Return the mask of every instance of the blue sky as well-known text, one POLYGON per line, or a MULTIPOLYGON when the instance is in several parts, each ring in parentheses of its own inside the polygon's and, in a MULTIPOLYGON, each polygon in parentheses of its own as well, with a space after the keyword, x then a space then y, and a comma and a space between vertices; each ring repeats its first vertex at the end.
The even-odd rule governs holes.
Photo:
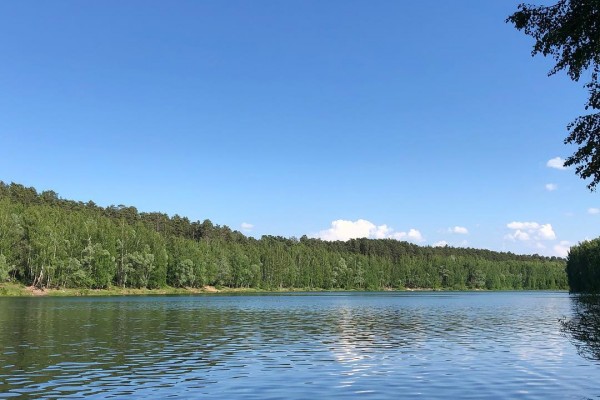
POLYGON ((448 245, 563 256, 568 246, 599 235, 600 200, 572 170, 548 167, 549 160, 570 155, 574 148, 563 145, 567 124, 585 110, 586 90, 563 75, 546 77, 552 61, 530 55, 532 40, 503 22, 519 1, 265 1, 44 1, 0 2, 0 180, 57 191, 61 197, 107 205, 134 205, 141 211, 161 211, 230 226, 251 235, 314 236, 332 239, 355 236, 390 237, 426 245, 448 245))

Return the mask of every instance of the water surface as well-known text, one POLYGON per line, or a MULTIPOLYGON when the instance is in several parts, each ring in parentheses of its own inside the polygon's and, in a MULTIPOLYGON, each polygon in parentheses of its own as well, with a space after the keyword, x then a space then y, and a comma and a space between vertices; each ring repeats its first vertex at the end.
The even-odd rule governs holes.
MULTIPOLYGON (((47 298, 0 298, 0 398, 16 396, 39 398, 219 398, 294 399, 348 397, 374 398, 470 398, 579 399, 600 397, 600 363, 593 355, 585 357, 586 338, 569 333, 565 326, 582 326, 577 316, 581 309, 576 300, 565 293, 533 292, 471 293, 341 293, 276 295, 47 298)), ((596 327, 585 327, 592 337, 596 327)))

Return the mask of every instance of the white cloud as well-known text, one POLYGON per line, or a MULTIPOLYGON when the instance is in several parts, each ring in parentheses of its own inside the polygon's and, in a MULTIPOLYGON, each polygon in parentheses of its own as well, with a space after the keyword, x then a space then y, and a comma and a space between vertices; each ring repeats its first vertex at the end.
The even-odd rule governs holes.
POLYGON ((515 221, 505 225, 512 231, 503 237, 513 242, 519 242, 518 247, 525 248, 544 254, 562 257, 566 257, 570 248, 570 242, 565 240, 559 241, 551 223, 543 224, 535 222, 519 222, 515 221))
MULTIPOLYGON (((425 240, 420 232, 420 231, 411 228, 407 234, 406 235, 409 241, 419 242, 423 242, 425 240)), ((402 237, 402 233, 404 232, 400 232, 400 236, 402 237)))
POLYGON ((436 242, 431 246, 436 247, 443 247, 448 246, 448 242, 443 240, 441 241, 436 242))
POLYGON ((345 241, 351 238, 361 238, 376 237, 383 230, 387 228, 385 225, 378 229, 374 224, 366 220, 360 219, 356 221, 340 220, 333 221, 331 224, 331 228, 320 232, 316 235, 321 239, 330 241, 339 240, 345 241))
POLYGON ((536 222, 515 222, 517 221, 507 224, 508 228, 514 231, 514 232, 505 236, 508 239, 513 241, 520 240, 518 241, 540 240, 556 240, 556 235, 552 228, 551 224, 540 224, 536 222))
POLYGON ((558 189, 558 185, 553 183, 549 183, 545 185, 545 189, 548 191, 554 191, 558 189))
POLYGON ((541 225, 538 231, 538 237, 543 240, 554 240, 556 239, 556 235, 552 228, 551 224, 543 224, 545 225, 541 225))
POLYGON ((244 222, 241 225, 241 229, 245 231, 249 231, 253 229, 254 227, 254 225, 250 223, 244 222))
POLYGON ((567 257, 568 254, 570 249, 570 242, 568 241, 560 241, 560 243, 553 246, 553 248, 557 256, 562 257, 567 257))
POLYGON ((598 208, 589 208, 588 211, 588 213, 593 215, 600 214, 600 209, 598 208))
POLYGON ((344 241, 354 238, 360 238, 381 239, 390 238, 398 240, 403 240, 415 242, 420 242, 424 241, 422 234, 417 229, 411 229, 407 232, 398 232, 384 224, 378 226, 367 220, 359 219, 355 221, 343 220, 332 221, 330 229, 321 231, 313 236, 329 241, 339 240, 344 241))
POLYGON ((530 237, 528 233, 517 229, 512 236, 509 234, 509 238, 511 238, 514 240, 526 241, 530 240, 530 237))
POLYGON ((506 225, 510 229, 516 230, 527 229, 535 229, 539 228, 539 224, 535 222, 512 222, 506 225))
POLYGON ((559 157, 557 157, 550 159, 546 164, 547 167, 561 170, 568 169, 564 165, 565 160, 564 160, 559 157))
POLYGON ((451 233, 462 234, 468 234, 468 230, 466 227, 456 226, 447 230, 451 233))

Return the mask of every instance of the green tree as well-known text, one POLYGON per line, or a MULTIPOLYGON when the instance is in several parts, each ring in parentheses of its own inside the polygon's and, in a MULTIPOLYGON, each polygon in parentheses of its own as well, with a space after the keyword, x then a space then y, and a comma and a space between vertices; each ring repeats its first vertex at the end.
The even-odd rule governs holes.
POLYGON ((78 259, 72 257, 65 260, 61 260, 59 264, 60 274, 58 275, 60 280, 57 282, 59 287, 87 288, 92 286, 92 280, 87 270, 82 268, 81 263, 78 259))
POLYGON ((600 182, 600 83, 599 79, 600 67, 600 0, 559 0, 556 4, 548 6, 539 6, 520 4, 517 11, 506 20, 535 39, 532 55, 540 54, 553 57, 556 62, 555 66, 549 71, 550 76, 564 69, 572 80, 579 81, 582 76, 589 76, 589 80, 585 85, 589 92, 589 98, 584 108, 593 112, 579 117, 568 125, 569 134, 565 140, 565 144, 575 144, 579 146, 578 150, 566 160, 565 166, 575 166, 576 173, 583 179, 591 178, 588 188, 593 191, 600 182))
POLYGON ((0 254, 4 256, 8 265, 11 265, 11 274, 16 275, 20 272, 24 276, 23 268, 24 264, 23 260, 26 249, 25 250, 24 230, 22 226, 22 208, 5 198, 0 200, 0 254))
POLYGON ((151 274, 156 267, 154 261, 154 254, 150 253, 150 248, 147 244, 142 251, 136 251, 128 255, 127 264, 129 271, 132 271, 134 279, 134 285, 140 288, 145 288, 149 287, 151 274))
POLYGON ((6 257, 2 254, 0 254, 0 282, 4 282, 9 280, 10 276, 9 274, 12 269, 12 268, 8 263, 6 257))
POLYGON ((195 282, 196 278, 194 271, 194 262, 190 259, 185 259, 178 262, 177 266, 174 272, 174 285, 178 287, 195 286, 195 282))
MULTIPOLYGON (((134 207, 114 206, 103 208, 91 202, 83 203, 61 199, 53 192, 38 194, 36 189, 0 182, 0 282, 8 279, 41 287, 83 287, 104 288, 116 283, 125 287, 160 287, 164 285, 201 287, 206 284, 241 287, 272 288, 324 288, 363 289, 445 287, 460 289, 472 288, 505 289, 564 289, 568 285, 562 259, 520 255, 473 249, 420 247, 406 242, 362 239, 330 242, 304 237, 300 239, 269 236, 264 236, 259 240, 206 221, 189 222, 186 218, 158 213, 140 214, 134 207)), ((572 250, 569 259, 569 277, 573 290, 596 288, 589 285, 600 282, 596 266, 600 258, 594 242, 572 250)))
POLYGON ((356 271, 354 279, 354 287, 358 288, 359 289, 363 289, 365 286, 365 275, 362 263, 359 260, 356 265, 356 271))
POLYGON ((81 268, 86 271, 91 280, 90 285, 94 288, 109 288, 116 271, 115 263, 115 259, 108 250, 104 249, 100 243, 92 244, 90 239, 87 246, 82 250, 81 264, 81 268))
POLYGON ((231 285, 232 281, 232 274, 231 265, 226 255, 222 254, 221 256, 217 258, 216 263, 217 272, 215 284, 219 286, 226 286, 231 285))
POLYGON ((566 268, 570 288, 572 292, 595 293, 600 293, 600 238, 589 241, 585 241, 575 246, 571 247, 567 261, 566 268))

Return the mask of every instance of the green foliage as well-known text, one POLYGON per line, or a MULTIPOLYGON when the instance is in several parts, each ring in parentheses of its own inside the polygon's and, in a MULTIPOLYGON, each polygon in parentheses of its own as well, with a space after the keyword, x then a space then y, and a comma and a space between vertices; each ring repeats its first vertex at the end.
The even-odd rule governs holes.
POLYGON ((380 290, 389 288, 476 289, 567 289, 564 259, 525 256, 474 249, 423 247, 390 239, 380 240, 354 239, 344 242, 328 242, 317 239, 264 236, 259 240, 247 237, 224 226, 214 225, 209 220, 191 222, 187 218, 156 213, 138 213, 134 207, 117 206, 99 207, 92 202, 84 203, 60 199, 54 192, 45 192, 38 195, 35 189, 0 182, 0 282, 8 280, 43 288, 110 289, 114 286, 125 288, 158 288, 166 286, 200 288, 205 285, 270 289, 291 288, 380 290))
POLYGON ((571 291, 578 293, 600 293, 600 238, 583 242, 578 245, 571 247, 567 261, 566 270, 571 291))
POLYGON ((156 267, 154 254, 150 253, 150 247, 147 244, 142 251, 135 251, 132 253, 128 254, 126 263, 127 265, 127 270, 131 272, 132 276, 132 286, 140 288, 151 287, 150 283, 150 279, 156 267))
POLYGON ((92 244, 91 240, 89 240, 88 245, 83 249, 81 257, 81 268, 90 278, 90 286, 95 289, 102 289, 110 287, 116 271, 115 257, 111 255, 109 251, 103 248, 101 243, 92 244))
POLYGON ((178 263, 174 272, 173 282, 174 286, 179 287, 187 287, 185 286, 193 287, 195 282, 196 278, 194 271, 194 264, 192 260, 188 259, 184 259, 178 263))
POLYGON ((0 254, 0 282, 5 282, 9 280, 10 276, 9 274, 12 268, 9 266, 5 256, 2 254, 0 254))
POLYGON ((538 6, 519 4, 517 12, 508 17, 507 22, 513 23, 518 30, 522 30, 535 39, 532 55, 541 54, 545 56, 552 56, 556 63, 549 73, 550 76, 564 69, 572 80, 579 81, 582 75, 589 73, 590 79, 585 86, 589 92, 589 99, 585 106, 586 110, 591 109, 596 111, 588 115, 581 116, 568 125, 569 135, 564 142, 579 145, 578 150, 565 161, 566 166, 576 166, 576 173, 583 179, 593 179, 587 188, 594 191, 600 180, 600 111, 600 83, 599 79, 600 67, 600 2, 596 0, 559 0, 556 4, 548 6, 538 6))
POLYGON ((10 283, 0 283, 0 296, 9 296, 13 297, 22 296, 29 296, 32 294, 26 290, 24 286, 20 284, 10 283))

